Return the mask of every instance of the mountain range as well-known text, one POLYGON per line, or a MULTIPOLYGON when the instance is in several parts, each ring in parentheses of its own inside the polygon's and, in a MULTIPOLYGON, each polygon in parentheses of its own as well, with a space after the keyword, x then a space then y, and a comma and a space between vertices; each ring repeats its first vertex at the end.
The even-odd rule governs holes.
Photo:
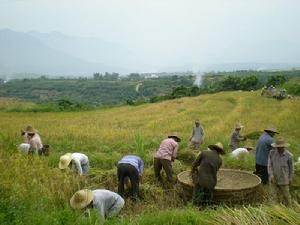
MULTIPOLYGON (((147 63, 147 58, 139 56, 138 54, 117 43, 107 41, 100 38, 76 37, 63 34, 59 32, 43 33, 35 31, 25 32, 19 32, 8 29, 2 29, 0 32, 0 75, 14 74, 19 73, 29 73, 68 76, 90 76, 96 72, 117 72, 121 74, 127 74, 131 72, 178 72, 189 71, 200 72, 214 71, 253 70, 263 70, 282 69, 299 68, 300 64, 295 63, 291 64, 285 63, 258 63, 256 62, 212 64, 202 64, 198 62, 183 65, 152 66, 147 63)), ((270 57, 278 52, 283 52, 285 43, 270 43, 267 44, 272 45, 274 53, 270 53, 270 57)), ((299 51, 294 46, 288 46, 284 49, 290 49, 289 55, 297 55, 299 51)), ((251 48, 257 51, 264 48, 260 46, 251 48)), ((267 54, 264 58, 268 59, 267 54)), ((266 46, 266 43, 262 45, 266 46)))

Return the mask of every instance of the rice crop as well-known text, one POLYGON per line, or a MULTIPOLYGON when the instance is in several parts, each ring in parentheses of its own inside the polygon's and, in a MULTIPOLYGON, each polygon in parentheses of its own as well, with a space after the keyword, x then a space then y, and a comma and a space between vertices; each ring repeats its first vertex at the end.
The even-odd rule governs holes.
MULTIPOLYGON (((221 141, 229 154, 230 150, 228 144, 230 135, 236 123, 241 122, 244 126, 241 134, 249 134, 260 131, 271 125, 276 127, 291 145, 289 149, 294 155, 295 161, 300 155, 300 102, 287 100, 279 101, 268 98, 262 98, 258 92, 224 92, 215 94, 173 100, 152 104, 106 108, 93 111, 77 112, 9 112, 4 110, 0 112, 0 187, 0 224, 95 224, 99 222, 96 213, 92 213, 90 218, 83 217, 81 212, 71 210, 68 203, 72 194, 80 188, 106 188, 117 191, 116 164, 124 154, 131 153, 139 154, 145 161, 146 166, 141 187, 141 192, 143 199, 134 204, 127 200, 120 216, 108 221, 108 224, 254 224, 297 224, 300 213, 299 206, 296 202, 292 208, 286 208, 280 205, 269 206, 266 198, 262 200, 263 205, 232 207, 221 206, 209 209, 199 210, 189 205, 181 195, 180 187, 176 185, 174 189, 163 188, 156 185, 153 174, 153 165, 152 158, 162 139, 166 138, 168 134, 175 131, 179 132, 182 140, 178 154, 178 159, 173 166, 175 175, 190 168, 192 160, 199 153, 188 149, 188 140, 191 133, 194 120, 198 117, 205 131, 205 139, 200 149, 205 150, 209 144, 221 141), (51 153, 49 157, 29 157, 19 153, 16 146, 22 142, 20 132, 28 123, 38 129, 44 143, 50 145, 51 153), (89 175, 81 178, 59 171, 57 167, 60 155, 69 152, 83 152, 89 156, 91 168, 89 175)), ((253 171, 255 164, 255 150, 245 159, 233 159, 227 154, 223 158, 223 168, 235 168, 253 171)), ((19 105, 7 99, 0 99, 0 105, 8 105, 13 108, 19 105)), ((249 139, 240 146, 256 145, 256 139, 249 139)), ((292 194, 297 200, 297 186, 292 194)))

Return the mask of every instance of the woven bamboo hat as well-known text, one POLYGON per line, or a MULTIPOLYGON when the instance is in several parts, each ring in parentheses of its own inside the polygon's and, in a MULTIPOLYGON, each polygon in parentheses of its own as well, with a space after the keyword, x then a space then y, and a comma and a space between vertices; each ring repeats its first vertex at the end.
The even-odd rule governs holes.
POLYGON ((269 132, 279 134, 278 130, 274 127, 267 127, 269 128, 263 130, 266 132, 269 132))
POLYGON ((60 169, 66 169, 69 165, 72 159, 72 154, 70 153, 68 153, 60 157, 59 166, 58 164, 59 168, 60 169))
POLYGON ((22 129, 22 131, 28 133, 28 134, 32 134, 39 133, 37 132, 39 131, 34 128, 32 127, 34 126, 28 125, 27 124, 26 128, 22 129))
POLYGON ((235 129, 240 129, 244 127, 241 123, 237 123, 235 126, 235 129))
POLYGON ((276 139, 276 142, 271 144, 271 146, 275 148, 280 147, 288 147, 291 145, 288 143, 286 143, 284 138, 282 137, 280 137, 276 139))
POLYGON ((224 155, 225 153, 223 146, 224 145, 220 142, 217 143, 212 145, 209 145, 208 147, 209 149, 218 151, 220 154, 224 155))
POLYGON ((84 208, 90 204, 93 199, 93 192, 91 190, 85 189, 84 190, 80 190, 75 193, 70 200, 70 204, 73 209, 80 209, 84 208))
POLYGON ((178 143, 179 142, 181 141, 181 138, 180 138, 178 133, 176 132, 174 133, 170 133, 172 134, 168 135, 168 138, 176 138, 178 143))

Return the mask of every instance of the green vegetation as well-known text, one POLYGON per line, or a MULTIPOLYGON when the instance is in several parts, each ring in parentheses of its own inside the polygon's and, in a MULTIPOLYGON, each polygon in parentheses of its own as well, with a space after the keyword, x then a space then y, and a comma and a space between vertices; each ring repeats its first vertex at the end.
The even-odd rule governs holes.
POLYGON ((126 77, 121 77, 116 73, 104 73, 106 74, 95 73, 92 79, 85 78, 71 79, 62 78, 58 79, 48 79, 44 76, 37 79, 32 79, 12 80, 6 83, 0 81, 0 97, 10 97, 33 101, 37 103, 44 103, 34 107, 31 111, 39 112, 40 111, 75 111, 92 109, 96 106, 107 106, 128 104, 129 105, 138 105, 150 102, 151 103, 189 96, 197 96, 201 94, 214 93, 224 91, 245 90, 249 91, 259 89, 266 85, 284 86, 288 91, 288 94, 299 95, 299 87, 297 80, 300 75, 300 70, 295 70, 291 71, 278 71, 274 72, 260 71, 242 71, 211 73, 204 74, 202 78, 202 83, 199 87, 194 85, 196 75, 191 72, 190 75, 183 76, 163 74, 164 76, 156 78, 146 78, 143 74, 133 73, 126 77), (68 101, 72 103, 61 107, 59 101, 68 101))
POLYGON ((292 79, 284 84, 283 86, 287 91, 288 93, 292 95, 296 95, 300 96, 300 78, 296 78, 292 79))
POLYGON ((173 76, 175 77, 163 77, 154 79, 132 80, 127 78, 122 80, 108 79, 89 79, 85 78, 73 79, 48 79, 44 77, 37 79, 12 80, 6 83, 0 84, 0 97, 13 97, 38 102, 51 102, 65 99, 69 101, 83 104, 96 106, 101 105, 108 105, 123 104, 127 101, 134 101, 140 98, 145 99, 153 96, 166 94, 170 92, 172 88, 183 84, 191 86, 193 82, 193 78, 191 76, 181 77, 173 76))
MULTIPOLYGON (((155 184, 153 173, 153 166, 152 157, 159 145, 161 140, 171 132, 176 131, 180 132, 182 138, 178 157, 173 166, 175 174, 190 168, 190 163, 196 153, 191 152, 187 147, 194 119, 199 117, 206 132, 204 143, 200 149, 206 149, 209 144, 221 141, 228 152, 229 136, 237 120, 245 125, 242 134, 248 134, 252 137, 269 125, 275 125, 291 145, 289 149, 293 154, 295 159, 300 156, 300 133, 299 127, 300 119, 299 106, 300 102, 287 100, 277 101, 271 98, 261 98, 259 92, 244 92, 224 92, 213 94, 207 94, 195 97, 175 99, 153 104, 145 104, 134 107, 128 106, 109 108, 80 112, 14 112, 0 111, 0 118, 0 185, 0 224, 10 225, 45 224, 85 225, 98 223, 97 213, 93 212, 91 218, 85 218, 81 212, 71 210, 68 203, 70 198, 75 191, 82 188, 106 188, 115 191, 117 187, 116 168, 116 163, 126 153, 138 153, 144 158, 146 166, 141 190, 144 200, 133 204, 128 200, 120 216, 108 221, 108 224, 242 224, 295 224, 299 221, 300 209, 297 203, 291 210, 279 205, 268 206, 265 198, 258 199, 258 205, 229 207, 224 206, 199 211, 181 198, 181 190, 178 184, 174 190, 163 189, 155 184), (18 131, 30 123, 39 130, 44 143, 50 145, 51 152, 49 157, 36 157, 32 158, 19 154, 15 146, 22 141, 18 131), (91 169, 87 177, 74 177, 70 174, 59 171, 57 165, 61 154, 78 151, 88 154, 91 162, 91 169)), ((254 171, 254 151, 247 160, 234 160, 228 155, 223 156, 223 168, 237 168, 254 171)), ((19 107, 31 107, 31 103, 5 99, 1 99, 0 106, 19 107)), ((243 145, 256 145, 256 139, 248 139, 243 145)), ((299 187, 295 187, 293 192, 294 200, 299 192, 299 187)), ((299 173, 295 179, 299 179, 299 173)))

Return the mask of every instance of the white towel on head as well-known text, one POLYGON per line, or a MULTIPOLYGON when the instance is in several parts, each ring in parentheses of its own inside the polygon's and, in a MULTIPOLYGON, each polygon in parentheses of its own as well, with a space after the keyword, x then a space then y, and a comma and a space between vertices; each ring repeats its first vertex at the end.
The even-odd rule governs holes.
POLYGON ((25 143, 21 143, 23 144, 20 144, 18 148, 21 152, 29 154, 28 153, 28 152, 30 148, 30 144, 25 143))

